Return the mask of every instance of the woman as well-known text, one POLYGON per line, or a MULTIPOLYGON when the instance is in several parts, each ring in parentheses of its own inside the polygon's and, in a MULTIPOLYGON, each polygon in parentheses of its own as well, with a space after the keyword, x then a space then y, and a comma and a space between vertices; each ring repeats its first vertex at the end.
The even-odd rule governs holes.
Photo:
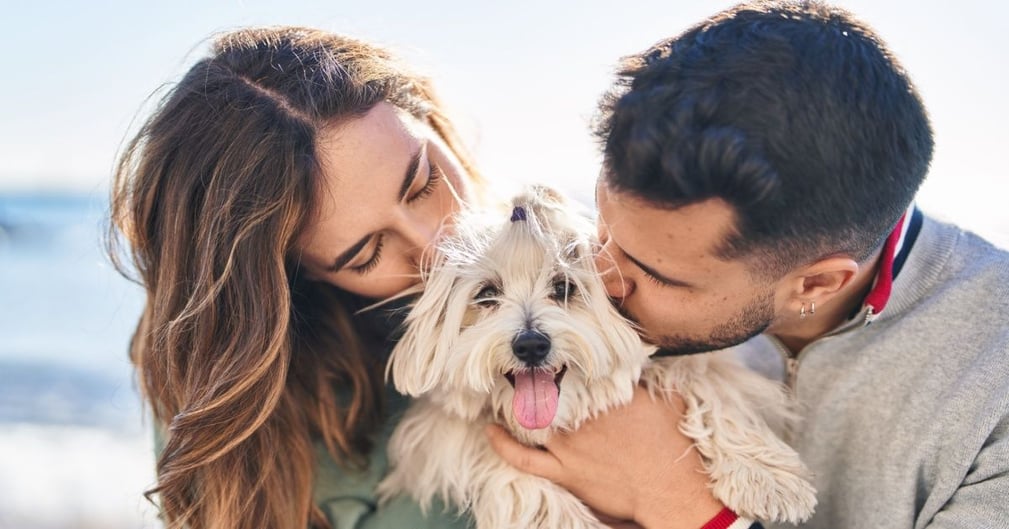
MULTIPOLYGON (((385 50, 351 39, 304 28, 245 29, 218 38, 209 57, 198 62, 170 91, 127 147, 117 166, 112 196, 113 240, 124 239, 148 299, 131 346, 131 358, 162 435, 155 488, 168 527, 216 528, 250 527, 293 528, 365 525, 370 527, 421 526, 416 507, 404 501, 373 510, 371 487, 384 468, 383 440, 401 401, 388 402, 382 376, 390 322, 357 311, 366 304, 416 285, 420 259, 445 222, 474 192, 478 179, 426 79, 411 74, 385 50)), ((442 527, 453 520, 428 521, 442 527)))

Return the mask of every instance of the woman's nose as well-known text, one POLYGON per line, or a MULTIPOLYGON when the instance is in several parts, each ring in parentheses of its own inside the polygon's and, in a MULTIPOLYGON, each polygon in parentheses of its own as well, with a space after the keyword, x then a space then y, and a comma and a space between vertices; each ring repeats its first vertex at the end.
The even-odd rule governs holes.
POLYGON ((407 258, 415 265, 419 265, 428 251, 432 248, 438 237, 441 225, 440 220, 427 219, 424 215, 416 214, 406 211, 401 216, 398 230, 407 246, 407 258))

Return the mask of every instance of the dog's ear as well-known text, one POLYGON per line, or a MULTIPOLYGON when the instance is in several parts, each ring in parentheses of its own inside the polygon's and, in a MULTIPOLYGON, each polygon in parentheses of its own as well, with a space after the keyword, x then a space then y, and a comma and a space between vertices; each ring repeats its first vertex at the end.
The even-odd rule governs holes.
MULTIPOLYGON (((399 392, 416 397, 428 392, 436 386, 447 362, 453 344, 458 333, 458 324, 462 319, 462 314, 456 315, 453 308, 460 303, 451 303, 457 276, 443 269, 430 275, 423 293, 412 308, 405 321, 406 331, 392 351, 386 371, 386 378, 391 374, 395 387, 399 392), (454 329, 451 324, 453 320, 458 320, 454 329)), ((460 309, 465 311, 465 302, 460 309)))

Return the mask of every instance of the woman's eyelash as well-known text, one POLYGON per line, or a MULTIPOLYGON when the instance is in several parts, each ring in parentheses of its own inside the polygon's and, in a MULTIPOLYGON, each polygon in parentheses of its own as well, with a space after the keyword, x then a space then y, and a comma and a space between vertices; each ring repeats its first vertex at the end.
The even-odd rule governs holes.
POLYGON ((408 199, 408 202, 413 202, 428 196, 435 190, 443 175, 439 167, 435 164, 429 162, 429 175, 428 180, 423 188, 414 195, 408 199))
POLYGON ((375 250, 371 258, 366 262, 361 265, 350 268, 355 272, 362 275, 366 274, 375 268, 378 264, 381 257, 381 252, 384 242, 384 235, 380 234, 378 237, 375 250))

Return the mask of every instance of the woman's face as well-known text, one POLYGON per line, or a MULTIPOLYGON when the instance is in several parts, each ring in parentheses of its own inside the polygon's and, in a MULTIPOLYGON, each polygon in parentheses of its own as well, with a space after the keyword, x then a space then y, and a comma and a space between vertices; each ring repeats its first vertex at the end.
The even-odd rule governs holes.
POLYGON ((418 282, 418 264, 422 255, 431 245, 452 216, 469 197, 468 178, 454 154, 429 127, 388 103, 380 103, 363 116, 321 132, 318 149, 323 176, 317 193, 315 217, 298 243, 301 254, 301 264, 310 279, 326 282, 353 293, 372 298, 388 297, 418 282))

